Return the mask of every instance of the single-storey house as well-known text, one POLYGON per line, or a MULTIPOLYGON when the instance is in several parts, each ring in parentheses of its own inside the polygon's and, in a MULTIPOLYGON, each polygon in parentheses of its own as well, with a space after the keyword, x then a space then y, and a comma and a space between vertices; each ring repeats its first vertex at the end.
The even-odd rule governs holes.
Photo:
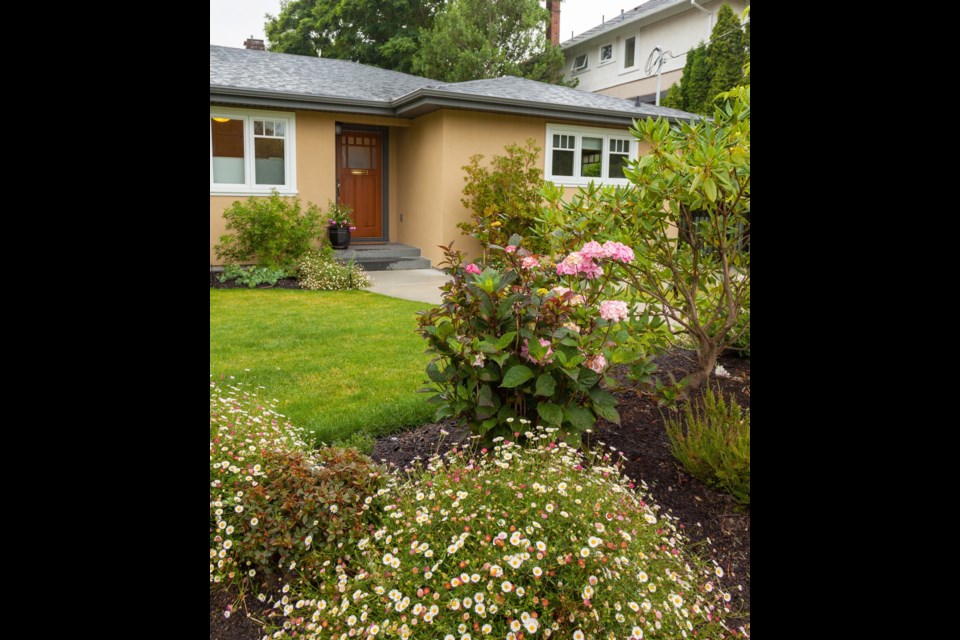
POLYGON ((354 243, 398 242, 416 247, 435 265, 443 258, 438 246, 456 240, 456 246, 471 253, 480 250, 476 241, 463 235, 456 225, 470 216, 461 202, 465 174, 462 168, 474 154, 503 155, 505 145, 534 138, 540 147, 545 178, 572 188, 592 181, 626 184, 620 169, 622 162, 643 152, 627 130, 632 120, 660 116, 673 120, 691 118, 691 114, 667 108, 635 104, 622 99, 514 77, 447 83, 346 61, 210 45, 210 265, 221 264, 212 249, 226 229, 222 212, 235 201, 275 191, 326 207, 330 199, 354 208, 354 243))

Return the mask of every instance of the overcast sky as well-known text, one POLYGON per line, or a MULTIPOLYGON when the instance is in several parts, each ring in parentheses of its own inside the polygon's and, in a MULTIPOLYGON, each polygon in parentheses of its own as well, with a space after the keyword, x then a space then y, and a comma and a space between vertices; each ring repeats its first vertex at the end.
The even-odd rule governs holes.
MULTIPOLYGON (((265 39, 263 26, 266 12, 276 16, 280 10, 280 0, 210 0, 210 43, 223 46, 242 47, 245 40, 252 35, 254 38, 265 39)), ((647 0, 565 0, 561 5, 561 18, 560 39, 561 43, 570 38, 572 30, 576 36, 601 23, 604 16, 608 19, 620 14, 621 10, 629 10, 643 3, 647 0)))

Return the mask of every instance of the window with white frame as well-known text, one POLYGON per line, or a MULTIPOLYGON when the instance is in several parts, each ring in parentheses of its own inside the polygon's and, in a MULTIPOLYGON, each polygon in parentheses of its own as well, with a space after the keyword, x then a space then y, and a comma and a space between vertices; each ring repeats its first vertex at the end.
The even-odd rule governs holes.
POLYGON ((602 65, 606 63, 614 61, 614 46, 611 42, 610 44, 602 45, 599 52, 599 64, 602 65))
POLYGON ((623 68, 627 70, 636 66, 636 37, 625 38, 624 45, 623 68))
POLYGON ((210 176, 210 189, 212 194, 267 193, 276 190, 281 193, 296 193, 294 158, 295 116, 291 112, 265 112, 242 109, 218 108, 210 111, 210 143, 211 153, 210 176))
POLYGON ((587 68, 588 60, 588 54, 581 54, 576 56, 573 63, 572 70, 574 72, 585 70, 587 68))
POLYGON ((561 185, 585 185, 592 181, 602 184, 627 185, 628 181, 623 173, 629 161, 637 159, 638 153, 637 141, 633 139, 627 130, 598 129, 565 125, 547 124, 547 152, 545 160, 545 178, 561 185))

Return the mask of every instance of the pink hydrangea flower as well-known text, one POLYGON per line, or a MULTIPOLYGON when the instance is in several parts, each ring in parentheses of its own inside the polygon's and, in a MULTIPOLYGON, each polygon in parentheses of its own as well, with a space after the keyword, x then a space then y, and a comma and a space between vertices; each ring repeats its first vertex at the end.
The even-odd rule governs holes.
MULTIPOLYGON (((566 301, 570 306, 577 306, 583 303, 586 299, 580 294, 575 294, 566 301)), ((565 294, 571 291, 568 287, 558 286, 551 290, 556 296, 558 298, 563 299, 565 294)))
POLYGON ((635 255, 631 248, 618 242, 608 241, 603 244, 602 250, 605 257, 624 263, 629 263, 634 261, 635 255))
POLYGON ((589 280, 603 275, 602 268, 581 252, 571 252, 562 262, 557 265, 557 271, 558 275, 571 275, 580 274, 589 280))
POLYGON ((582 249, 578 252, 584 257, 594 259, 604 258, 608 257, 604 251, 604 249, 597 241, 590 241, 584 245, 582 249))
POLYGON ((521 356, 531 362, 543 365, 552 362, 553 358, 552 356, 553 352, 550 341, 540 338, 539 341, 541 345, 548 348, 546 353, 542 360, 538 360, 530 355, 528 347, 528 340, 524 339, 521 349, 521 356))
POLYGON ((540 265, 539 261, 534 256, 523 257, 521 265, 523 269, 531 269, 536 267, 540 265))
POLYGON ((507 253, 513 253, 516 251, 517 247, 514 245, 508 245, 505 249, 506 254, 507 253))
POLYGON ((469 263, 465 269, 467 273, 474 274, 481 274, 481 269, 474 263, 469 263))
POLYGON ((601 317, 612 322, 618 322, 628 317, 628 310, 627 305, 624 301, 614 300, 609 300, 600 303, 600 313, 601 317))
POLYGON ((588 358, 585 365, 596 373, 602 373, 608 364, 603 354, 598 354, 588 358))
POLYGON ((563 259, 563 261, 557 264, 557 271, 558 275, 574 275, 578 272, 579 266, 584 261, 579 252, 572 252, 563 259))

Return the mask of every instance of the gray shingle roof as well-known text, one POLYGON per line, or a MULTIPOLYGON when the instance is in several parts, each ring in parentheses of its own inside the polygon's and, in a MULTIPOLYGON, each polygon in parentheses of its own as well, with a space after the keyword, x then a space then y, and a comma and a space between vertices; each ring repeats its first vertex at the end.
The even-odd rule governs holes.
POLYGON ((516 77, 505 76, 494 79, 487 79, 455 83, 441 83, 427 88, 471 95, 519 101, 620 112, 633 117, 657 116, 672 117, 687 117, 691 114, 682 111, 649 105, 635 106, 634 102, 618 98, 516 77))
POLYGON ((610 19, 564 42, 560 45, 562 49, 567 49, 601 34, 609 30, 639 19, 655 12, 677 4, 689 4, 688 0, 650 0, 645 3, 610 19))
POLYGON ((447 83, 342 60, 258 51, 210 45, 210 74, 211 96, 215 101, 266 106, 355 111, 405 117, 414 117, 438 108, 458 108, 610 122, 624 122, 628 119, 648 116, 687 119, 693 115, 680 111, 647 105, 636 106, 631 101, 511 76, 456 83, 447 83))
POLYGON ((310 96, 329 96, 356 100, 389 102, 435 81, 429 79, 343 60, 276 53, 210 45, 210 87, 229 87, 310 96))

